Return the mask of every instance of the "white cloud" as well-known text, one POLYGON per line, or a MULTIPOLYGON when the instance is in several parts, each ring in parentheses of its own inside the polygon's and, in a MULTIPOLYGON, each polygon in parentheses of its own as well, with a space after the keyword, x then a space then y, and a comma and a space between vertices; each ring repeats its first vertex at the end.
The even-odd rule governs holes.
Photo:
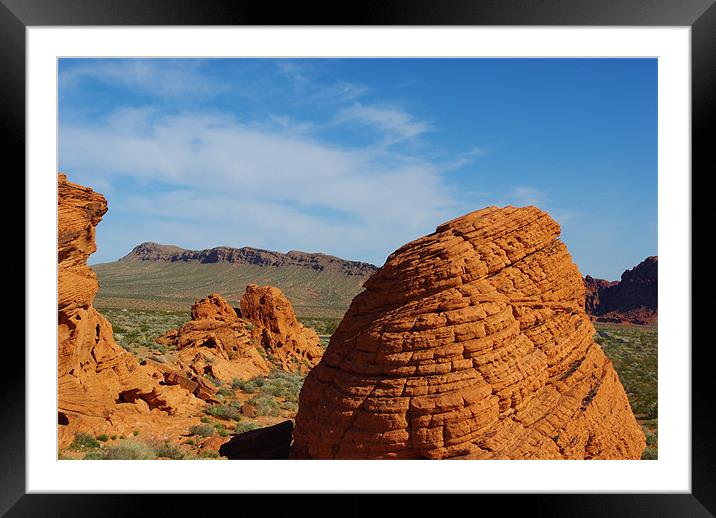
POLYGON ((390 107, 380 107, 355 103, 350 106, 341 110, 337 115, 336 122, 340 124, 357 124, 379 130, 384 136, 386 144, 393 144, 417 137, 429 131, 432 127, 426 122, 418 120, 410 114, 398 108, 390 107))
POLYGON ((455 216, 459 203, 442 181, 441 168, 426 160, 377 148, 345 149, 290 131, 290 119, 280 121, 289 131, 255 127, 227 116, 189 113, 167 117, 147 109, 127 109, 116 112, 104 123, 65 125, 61 128, 60 158, 71 179, 90 186, 121 183, 125 186, 111 198, 109 219, 118 222, 111 212, 130 214, 144 221, 131 242, 113 244, 115 258, 140 241, 155 239, 157 234, 176 237, 174 244, 190 247, 251 245, 281 250, 298 249, 323 252, 381 263, 388 254, 405 242, 433 230, 438 223, 455 216), (202 230, 190 235, 166 231, 166 221, 198 227, 202 230))
POLYGON ((545 192, 533 187, 527 186, 516 186, 504 196, 504 200, 505 204, 521 206, 530 205, 541 207, 545 206, 548 202, 548 197, 545 192))
POLYGON ((104 59, 97 61, 82 61, 62 69, 59 77, 60 85, 60 92, 68 90, 82 82, 90 80, 110 85, 123 87, 133 92, 139 92, 161 98, 166 97, 174 98, 181 97, 194 98, 200 96, 213 95, 229 90, 229 85, 208 77, 203 71, 204 60, 197 60, 125 59, 104 59))

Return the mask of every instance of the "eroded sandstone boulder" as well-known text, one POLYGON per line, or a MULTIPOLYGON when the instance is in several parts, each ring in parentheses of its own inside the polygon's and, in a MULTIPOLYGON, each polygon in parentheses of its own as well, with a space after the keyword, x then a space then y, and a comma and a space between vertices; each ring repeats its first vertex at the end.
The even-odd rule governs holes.
POLYGON ((584 310, 585 290, 580 273, 559 238, 560 228, 547 214, 536 208, 490 207, 441 224, 434 233, 402 246, 365 284, 365 291, 356 296, 318 365, 309 373, 301 391, 291 456, 297 458, 331 459, 430 458, 517 459, 639 459, 646 442, 611 362, 593 340, 594 329, 584 310))
MULTIPOLYGON (((218 294, 212 294, 195 302, 191 310, 192 319, 180 328, 166 333, 156 340, 160 344, 175 346, 178 350, 177 365, 188 379, 200 384, 210 392, 211 386, 206 382, 205 374, 222 381, 229 382, 236 378, 247 379, 260 375, 269 374, 269 365, 257 350, 252 332, 246 321, 239 318, 235 310, 218 294)), ((209 392, 209 398, 214 395, 209 392)))
POLYGON ((268 353, 281 363, 284 370, 293 372, 303 365, 309 368, 317 364, 323 353, 319 338, 314 330, 303 326, 297 319, 292 305, 280 289, 272 286, 265 286, 249 285, 240 301, 241 316, 249 320, 254 326, 253 333, 260 345, 268 353))
POLYGON ((107 210, 106 198, 90 189, 67 181, 66 175, 58 174, 58 417, 60 446, 67 444, 76 430, 131 430, 132 422, 140 416, 146 420, 148 415, 157 412, 167 415, 190 411, 204 404, 180 386, 161 386, 162 374, 148 365, 139 365, 135 358, 115 343, 110 324, 92 305, 99 286, 94 273, 87 263, 87 259, 95 250, 95 227, 107 210))

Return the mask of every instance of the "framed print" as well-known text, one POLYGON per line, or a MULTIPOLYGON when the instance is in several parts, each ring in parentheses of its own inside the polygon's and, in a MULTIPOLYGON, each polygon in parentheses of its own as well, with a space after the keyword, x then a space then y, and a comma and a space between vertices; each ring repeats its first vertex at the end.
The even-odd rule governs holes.
POLYGON ((353 21, 335 11, 270 13, 244 4, 155 3, 147 5, 77 2, 2 2, 3 108, 10 147, 25 167, 27 264, 26 351, 6 381, 5 423, 13 423, 3 446, 3 512, 17 517, 49 509, 71 516, 74 506, 131 513, 133 497, 106 493, 480 493, 482 498, 513 492, 520 507, 548 506, 560 515, 629 516, 649 513, 706 516, 714 512, 712 404, 704 371, 712 353, 691 339, 691 169, 704 164, 712 132, 715 9, 710 2, 631 2, 597 7, 593 1, 539 8, 519 2, 380 4, 353 21))

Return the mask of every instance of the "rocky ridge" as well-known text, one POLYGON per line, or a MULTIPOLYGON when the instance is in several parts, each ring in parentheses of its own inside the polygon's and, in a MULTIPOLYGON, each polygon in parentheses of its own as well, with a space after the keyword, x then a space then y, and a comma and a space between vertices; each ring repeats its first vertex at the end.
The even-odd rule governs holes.
POLYGON ((338 271, 346 275, 357 276, 369 275, 378 270, 376 266, 363 262, 346 260, 325 254, 294 251, 284 253, 247 247, 240 248, 220 247, 196 251, 183 249, 176 246, 145 242, 135 247, 130 253, 123 257, 118 261, 149 261, 247 264, 276 267, 289 266, 298 266, 314 270, 322 271, 329 270, 338 271))
POLYGON ((365 291, 356 296, 318 365, 309 373, 302 387, 291 458, 334 459, 435 458, 514 459, 639 459, 645 447, 644 433, 637 423, 613 365, 593 339, 595 330, 584 310, 586 287, 564 244, 558 238, 561 229, 547 214, 537 208, 487 208, 440 225, 434 233, 402 246, 365 284, 365 291))
POLYGON ((656 324, 658 320, 658 256, 652 256, 647 258, 638 265, 622 274, 620 281, 607 281, 586 276, 584 280, 586 291, 585 309, 596 321, 601 322, 643 324, 656 324))

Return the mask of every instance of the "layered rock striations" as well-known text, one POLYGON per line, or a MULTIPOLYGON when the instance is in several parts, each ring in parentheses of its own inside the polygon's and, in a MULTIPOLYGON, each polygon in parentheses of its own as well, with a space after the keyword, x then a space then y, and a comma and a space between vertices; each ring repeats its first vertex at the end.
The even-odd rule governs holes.
POLYGON ((86 259, 95 251, 95 227, 107 210, 107 203, 104 197, 90 189, 67 181, 66 175, 58 174, 58 407, 60 444, 67 442, 73 431, 91 429, 99 430, 119 429, 126 420, 131 425, 132 415, 156 412, 171 414, 192 409, 202 402, 182 388, 160 385, 162 375, 151 367, 139 365, 135 358, 115 343, 110 323, 92 306, 99 285, 86 259))
MULTIPOLYGON (((252 332, 246 321, 240 319, 235 310, 219 294, 212 294, 207 297, 196 301, 191 309, 191 320, 178 329, 167 332, 156 340, 160 344, 176 346, 178 353, 177 363, 182 375, 204 387, 204 391, 198 396, 206 399, 212 397, 211 388, 205 381, 205 375, 209 375, 219 380, 229 382, 236 378, 247 379, 260 375, 269 374, 269 364, 258 352, 252 332)), ((175 380, 175 373, 170 373, 171 378, 175 380)))
POLYGON ((207 385, 203 377, 207 374, 219 380, 229 382, 236 378, 248 379, 269 373, 270 363, 264 358, 269 357, 283 369, 291 372, 301 368, 309 369, 319 361, 323 351, 319 338, 315 332, 299 323, 291 305, 280 289, 270 286, 249 285, 241 299, 239 312, 217 293, 195 302, 191 309, 191 320, 178 329, 169 331, 155 340, 160 344, 174 346, 178 351, 177 361, 179 372, 164 368, 173 381, 180 375, 205 387, 199 397, 208 400, 212 398, 211 386, 207 385))
POLYGON ((536 208, 488 208, 440 225, 434 233, 402 246, 365 284, 365 291, 356 296, 320 362, 307 376, 301 392, 291 457, 296 458, 334 459, 433 458, 512 459, 639 459, 646 442, 612 364, 593 340, 594 329, 584 310, 585 287, 565 245, 558 238, 560 228, 547 214, 536 208))
POLYGON ((254 327, 254 335, 263 349, 280 362, 284 370, 294 371, 302 366, 309 368, 317 364, 322 356, 323 352, 319 337, 314 330, 306 327, 299 323, 291 304, 280 289, 272 286, 265 286, 249 285, 240 301, 240 309, 242 317, 251 321, 254 327))
POLYGON ((587 291, 585 310, 598 321, 607 322, 641 324, 658 324, 658 256, 652 256, 647 258, 638 265, 622 274, 620 281, 611 282, 600 279, 594 279, 589 276, 585 277, 585 284, 587 291))

